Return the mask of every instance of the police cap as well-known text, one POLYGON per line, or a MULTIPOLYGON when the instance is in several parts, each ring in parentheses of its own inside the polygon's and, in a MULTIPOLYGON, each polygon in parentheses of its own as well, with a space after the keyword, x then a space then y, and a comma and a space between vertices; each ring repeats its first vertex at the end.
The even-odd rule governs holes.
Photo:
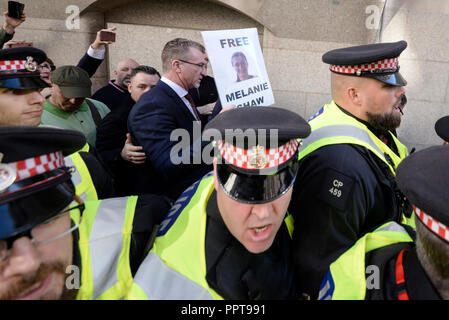
POLYGON ((399 62, 398 58, 401 53, 407 46, 407 42, 402 40, 394 43, 381 43, 341 48, 329 51, 322 56, 322 61, 330 65, 330 70, 335 73, 344 75, 353 76, 369 77, 394 86, 405 86, 407 83, 399 72, 399 62))
POLYGON ((398 185, 401 190, 414 206, 415 213, 418 219, 431 231, 443 240, 449 243, 449 218, 447 190, 449 190, 449 171, 447 167, 449 156, 449 147, 442 145, 432 147, 416 152, 412 154, 401 162, 397 169, 397 177, 398 185))
POLYGON ((0 235, 0 239, 6 239, 31 229, 38 224, 61 212, 74 198, 74 188, 71 178, 70 168, 65 166, 64 156, 72 153, 83 147, 87 141, 81 132, 54 128, 40 127, 10 126, 0 126, 0 235))
POLYGON ((270 202, 287 192, 295 180, 298 168, 298 158, 297 154, 299 143, 299 139, 307 137, 311 131, 309 124, 298 114, 279 107, 244 107, 226 111, 221 113, 206 125, 203 135, 204 139, 212 138, 215 142, 217 155, 220 161, 217 162, 217 175, 219 183, 227 195, 235 200, 246 203, 263 203, 270 202))
POLYGON ((0 50, 0 88, 23 89, 36 89, 50 87, 45 81, 41 79, 40 73, 38 69, 38 65, 45 61, 47 57, 44 51, 33 47, 19 47, 0 50))
POLYGON ((449 116, 447 116, 440 118, 435 124, 435 130, 438 136, 442 139, 447 142, 449 142, 449 116))

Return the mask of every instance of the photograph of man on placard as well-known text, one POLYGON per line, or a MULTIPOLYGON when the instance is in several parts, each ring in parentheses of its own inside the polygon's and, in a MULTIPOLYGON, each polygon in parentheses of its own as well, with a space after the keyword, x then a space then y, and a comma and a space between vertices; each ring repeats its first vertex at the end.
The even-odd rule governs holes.
POLYGON ((234 83, 243 81, 257 77, 256 75, 250 75, 248 72, 248 61, 244 53, 239 51, 237 51, 232 55, 231 59, 231 63, 236 73, 236 79, 234 83))

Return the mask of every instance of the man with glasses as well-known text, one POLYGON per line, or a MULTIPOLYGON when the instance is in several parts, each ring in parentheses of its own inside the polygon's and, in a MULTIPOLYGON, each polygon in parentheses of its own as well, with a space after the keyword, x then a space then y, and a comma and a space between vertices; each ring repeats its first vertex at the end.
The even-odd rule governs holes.
POLYGON ((220 114, 207 125, 205 133, 213 138, 216 154, 213 163, 214 170, 185 191, 174 205, 162 223, 151 251, 142 263, 134 279, 135 283, 127 299, 257 299, 286 299, 297 298, 290 247, 291 217, 286 213, 292 194, 292 189, 298 170, 298 139, 309 136, 310 127, 302 117, 285 109, 273 107, 247 107, 231 110, 220 114))
POLYGON ((86 143, 83 134, 76 131, 53 128, 18 126, 1 126, 0 132, 0 299, 34 300, 40 299, 122 299, 131 285, 133 275, 148 249, 147 245, 154 225, 158 224, 168 209, 170 204, 163 198, 151 195, 139 197, 112 198, 104 200, 82 202, 75 194, 75 189, 71 179, 72 168, 65 163, 64 157, 80 149, 86 143))
MULTIPOLYGON (((128 125, 133 143, 142 147, 147 157, 147 165, 154 168, 162 193, 175 200, 185 189, 213 168, 209 165, 204 164, 200 158, 205 143, 201 141, 201 128, 206 124, 201 119, 192 98, 188 92, 191 88, 198 88, 202 79, 207 73, 208 58, 204 47, 198 42, 181 38, 177 38, 166 43, 162 52, 163 76, 156 86, 148 92, 143 94, 131 111, 128 120, 128 125), (189 140, 180 142, 180 133, 184 138, 188 136, 189 140), (181 152, 187 153, 187 157, 182 157, 181 152), (177 136, 171 139, 172 132, 177 136), (179 161, 181 157, 186 160, 179 161), (174 147, 178 144, 179 148, 174 147)), ((155 183, 153 180, 148 183, 155 183)))

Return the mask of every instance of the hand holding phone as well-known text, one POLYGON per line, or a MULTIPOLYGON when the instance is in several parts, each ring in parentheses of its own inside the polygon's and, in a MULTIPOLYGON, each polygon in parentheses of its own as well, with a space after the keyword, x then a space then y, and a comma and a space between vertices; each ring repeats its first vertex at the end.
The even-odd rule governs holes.
POLYGON ((110 31, 109 31, 104 30, 100 31, 100 41, 115 42, 116 38, 116 34, 115 33, 110 31))

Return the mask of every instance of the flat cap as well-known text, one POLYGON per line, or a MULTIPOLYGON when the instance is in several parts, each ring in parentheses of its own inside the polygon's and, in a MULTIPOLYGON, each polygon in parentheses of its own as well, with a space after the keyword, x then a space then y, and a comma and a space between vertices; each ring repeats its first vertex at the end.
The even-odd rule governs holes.
POLYGON ((443 145, 432 147, 413 153, 401 162, 397 169, 397 173, 396 178, 400 189, 413 205, 415 209, 415 213, 419 219, 429 230, 433 232, 446 242, 449 242, 449 199, 448 195, 449 185, 449 172, 448 168, 449 150, 448 146, 443 145))
POLYGON ((70 204, 74 197, 75 192, 69 168, 65 164, 64 157, 82 148, 86 142, 84 135, 80 132, 76 131, 45 127, 0 126, 0 239, 4 239, 28 230, 56 214, 70 204))
POLYGON ((25 89, 35 89, 49 87, 49 86, 45 81, 41 79, 39 70, 38 69, 38 65, 45 61, 47 57, 44 51, 33 47, 19 47, 15 48, 5 49, 0 50, 0 88, 25 89))
POLYGON ((441 118, 437 120, 437 121, 435 124, 435 130, 438 136, 442 139, 447 142, 449 142, 449 116, 445 116, 441 118))
POLYGON ((407 42, 402 40, 397 42, 389 43, 380 43, 342 48, 329 51, 322 56, 322 61, 331 65, 330 70, 335 73, 351 76, 357 76, 373 78, 382 82, 396 86, 405 86, 407 83, 399 72, 399 62, 398 58, 402 52, 407 46, 407 42))
POLYGON ((272 201, 287 192, 295 180, 298 168, 298 158, 297 153, 299 145, 299 139, 307 137, 311 131, 310 125, 299 115, 283 108, 259 106, 260 107, 246 107, 229 110, 221 113, 206 125, 203 135, 204 140, 211 139, 215 141, 220 161, 217 165, 217 177, 219 182, 226 194, 235 200, 246 203, 264 203, 272 201))
POLYGON ((91 96, 91 89, 92 83, 87 72, 81 68, 74 66, 68 65, 56 68, 53 72, 51 76, 51 81, 59 86, 65 98, 83 98, 91 96))

